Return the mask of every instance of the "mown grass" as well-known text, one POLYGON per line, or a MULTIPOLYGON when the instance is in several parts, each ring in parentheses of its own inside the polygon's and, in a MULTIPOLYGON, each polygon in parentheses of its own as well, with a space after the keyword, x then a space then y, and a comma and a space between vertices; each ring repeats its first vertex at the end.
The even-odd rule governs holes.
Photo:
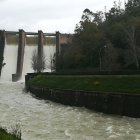
POLYGON ((37 76, 28 82, 29 86, 30 84, 37 87, 44 87, 55 88, 66 89, 79 90, 96 91, 113 92, 132 93, 140 93, 140 76, 126 76, 128 75, 123 76, 119 75, 115 76, 116 75, 104 76, 97 75, 85 76, 64 76, 48 75, 50 76, 43 75, 39 75, 37 76))
POLYGON ((0 129, 0 140, 20 140, 22 139, 18 137, 20 136, 16 136, 16 134, 12 134, 7 132, 5 129, 1 128, 0 129))

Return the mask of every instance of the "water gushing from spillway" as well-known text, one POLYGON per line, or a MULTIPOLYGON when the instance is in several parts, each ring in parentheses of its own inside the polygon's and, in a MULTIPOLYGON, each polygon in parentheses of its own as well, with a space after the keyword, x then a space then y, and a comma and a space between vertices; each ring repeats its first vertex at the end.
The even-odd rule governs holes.
POLYGON ((12 81, 12 73, 13 75, 16 71, 17 62, 17 58, 18 46, 16 45, 7 45, 6 43, 4 50, 4 61, 5 65, 2 67, 2 71, 0 80, 3 81, 12 81))
MULTIPOLYGON (((17 61, 18 45, 10 45, 6 44, 5 46, 4 53, 4 63, 6 63, 6 65, 2 68, 2 72, 0 80, 3 81, 12 81, 12 74, 15 74, 16 73, 17 61)), ((32 67, 31 64, 31 63, 33 52, 36 48, 37 51, 37 46, 31 45, 26 45, 25 47, 24 54, 23 69, 22 76, 22 80, 24 80, 24 75, 25 77, 26 73, 30 73, 34 72, 32 67)), ((44 51, 45 58, 47 67, 46 66, 45 72, 48 71, 49 73, 50 69, 50 62, 51 56, 53 56, 55 52, 55 46, 53 45, 44 45, 43 49, 44 51)))

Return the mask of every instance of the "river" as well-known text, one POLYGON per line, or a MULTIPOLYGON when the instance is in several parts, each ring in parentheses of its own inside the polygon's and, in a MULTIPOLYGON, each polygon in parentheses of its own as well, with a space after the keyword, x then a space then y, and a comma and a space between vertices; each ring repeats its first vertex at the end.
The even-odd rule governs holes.
POLYGON ((74 107, 66 106, 49 101, 39 100, 33 97, 32 97, 30 93, 24 93, 24 82, 10 83, 12 82, 1 82, 0 85, 0 126, 9 128, 13 127, 17 124, 21 126, 22 138, 24 140, 140 140, 140 119, 125 117, 118 116, 114 115, 106 115, 102 113, 98 113, 84 108, 78 107, 74 107))
MULTIPOLYGON (((19 82, 14 83, 10 82, 11 80, 11 75, 16 72, 17 47, 17 46, 6 45, 4 56, 4 61, 6 64, 2 71, 2 75, 0 83, 0 126, 8 128, 9 131, 13 129, 16 125, 20 126, 21 131, 23 140, 140 140, 140 119, 125 117, 118 116, 114 115, 106 115, 102 113, 98 113, 84 108, 78 107, 74 107, 66 106, 49 101, 39 100, 31 96, 31 94, 23 91, 25 86, 23 80, 19 82)), ((31 59, 32 53, 35 48, 36 47, 31 46, 25 47, 25 51, 23 71, 23 77, 28 72, 32 72, 31 65, 31 59)), ((54 46, 44 48, 47 59, 49 59, 51 55, 56 51, 54 46)))

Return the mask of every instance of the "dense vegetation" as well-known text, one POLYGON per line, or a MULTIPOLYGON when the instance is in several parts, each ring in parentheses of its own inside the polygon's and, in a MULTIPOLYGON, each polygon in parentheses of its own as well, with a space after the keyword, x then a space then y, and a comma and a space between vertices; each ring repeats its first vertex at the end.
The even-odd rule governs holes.
POLYGON ((1 128, 0 129, 0 140, 21 140, 21 137, 20 136, 16 136, 16 134, 12 134, 7 132, 5 129, 1 128))
POLYGON ((76 25, 75 32, 73 39, 73 42, 66 47, 63 47, 61 55, 60 54, 57 68, 60 70, 70 69, 99 70, 111 70, 109 71, 116 70, 124 70, 128 69, 139 70, 140 68, 139 64, 140 62, 140 24, 140 0, 127 0, 129 1, 125 4, 125 8, 123 10, 121 3, 114 2, 113 7, 107 12, 99 11, 95 13, 89 10, 90 9, 85 9, 81 18, 81 21, 76 25))
POLYGON ((39 75, 33 78, 34 79, 29 80, 28 84, 37 87, 44 87, 53 88, 68 89, 79 90, 96 91, 113 92, 132 93, 140 93, 140 76, 125 76, 127 75, 121 76, 114 76, 112 75, 108 76, 104 75, 100 76, 96 75, 84 75, 80 76, 65 75, 61 76, 57 75, 39 75))

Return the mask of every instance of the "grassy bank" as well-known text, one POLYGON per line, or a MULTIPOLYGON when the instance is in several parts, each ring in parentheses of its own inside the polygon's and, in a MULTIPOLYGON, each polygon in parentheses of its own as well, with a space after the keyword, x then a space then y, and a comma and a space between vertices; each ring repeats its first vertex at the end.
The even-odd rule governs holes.
POLYGON ((21 140, 21 138, 20 138, 14 134, 8 133, 5 129, 1 128, 0 129, 0 140, 21 140))
POLYGON ((96 76, 64 76, 44 75, 39 75, 37 76, 28 82, 29 86, 30 84, 37 87, 42 87, 57 88, 64 89, 81 90, 94 91, 113 92, 132 93, 140 93, 140 76, 118 76, 96 76))

